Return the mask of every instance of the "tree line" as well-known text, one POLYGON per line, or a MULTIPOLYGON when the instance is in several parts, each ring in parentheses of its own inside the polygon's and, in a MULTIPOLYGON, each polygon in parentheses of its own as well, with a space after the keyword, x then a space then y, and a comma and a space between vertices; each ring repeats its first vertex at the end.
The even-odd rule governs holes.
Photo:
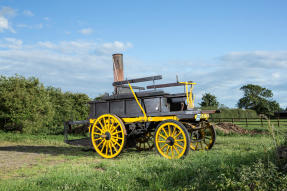
POLYGON ((63 122, 69 120, 83 120, 87 118, 88 114, 88 109, 87 104, 90 99, 86 94, 79 93, 63 92, 59 88, 49 87, 45 87, 38 79, 33 77, 25 78, 22 76, 17 75, 10 77, 0 76, 0 130, 5 131, 17 131, 27 133, 36 133, 55 134, 62 133, 63 129, 63 122))
MULTIPOLYGON (((241 87, 240 90, 243 91, 243 97, 239 99, 237 103, 237 107, 240 109, 247 109, 256 111, 257 114, 274 115, 274 112, 279 112, 284 110, 284 109, 280 107, 279 103, 274 100, 273 99, 273 94, 271 90, 265 88, 258 85, 248 84, 241 87)), ((220 104, 217 100, 216 96, 210 93, 205 93, 202 98, 200 105, 203 108, 212 108, 216 109, 219 108, 228 108, 222 104, 220 104)))

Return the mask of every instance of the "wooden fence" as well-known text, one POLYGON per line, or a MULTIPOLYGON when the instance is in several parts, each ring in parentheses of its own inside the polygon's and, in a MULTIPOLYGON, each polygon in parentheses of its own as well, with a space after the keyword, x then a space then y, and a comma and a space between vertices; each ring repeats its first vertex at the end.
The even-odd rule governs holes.
MULTIPOLYGON (((258 117, 260 118, 210 118, 210 121, 215 123, 226 122, 232 123, 238 125, 242 127, 253 128, 264 127, 268 126, 268 120, 262 117, 258 117)), ((282 118, 284 117, 279 118, 279 117, 277 118, 271 118, 269 119, 272 125, 273 123, 274 127, 277 127, 282 128, 286 127, 287 129, 287 117, 282 118)))

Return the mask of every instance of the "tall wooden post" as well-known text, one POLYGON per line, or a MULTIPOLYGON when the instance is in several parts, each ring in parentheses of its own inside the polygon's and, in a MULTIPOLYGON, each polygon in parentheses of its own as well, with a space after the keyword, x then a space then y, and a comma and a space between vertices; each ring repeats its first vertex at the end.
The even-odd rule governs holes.
MULTIPOLYGON (((124 72, 123 63, 123 54, 113 54, 113 68, 114 78, 114 82, 121 81, 125 80, 124 79, 124 74, 123 70, 124 72)), ((116 86, 114 90, 116 94, 118 93, 117 88, 116 86)))

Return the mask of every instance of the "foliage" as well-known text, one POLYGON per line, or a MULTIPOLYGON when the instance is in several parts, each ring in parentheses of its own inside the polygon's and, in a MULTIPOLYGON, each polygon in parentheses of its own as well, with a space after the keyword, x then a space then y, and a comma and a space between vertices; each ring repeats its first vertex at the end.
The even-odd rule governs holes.
POLYGON ((275 112, 280 110, 280 106, 279 105, 276 101, 272 100, 273 94, 271 90, 262 87, 258 85, 248 84, 246 85, 245 85, 240 88, 244 93, 243 97, 239 100, 237 104, 239 108, 251 109, 255 110, 258 114, 272 114, 275 112))
POLYGON ((18 131, 26 133, 58 133, 62 132, 63 122, 70 119, 75 119, 79 120, 86 119, 88 115, 88 110, 87 103, 90 99, 86 94, 62 93, 60 89, 50 87, 46 88, 44 86, 38 79, 33 77, 29 78, 25 78, 18 75, 10 77, 0 76, 0 130, 9 131, 18 131))
MULTIPOLYGON (((51 126, 56 127, 61 130, 62 130, 63 123, 64 121, 75 120, 83 120, 87 119, 88 115, 88 106, 87 104, 90 99, 89 98, 86 94, 83 94, 67 92, 63 93, 60 88, 48 87, 47 92, 50 98, 50 100, 53 106, 55 114, 53 118, 53 123, 52 121, 51 126)), ((57 133, 60 131, 56 131, 53 133, 57 133)))
POLYGON ((9 131, 14 130, 29 133, 33 133, 41 131, 47 131, 51 122, 53 121, 54 111, 48 96, 44 87, 39 81, 38 79, 32 77, 27 79, 23 77, 17 75, 9 78, 2 76, 0 78, 0 121, 1 129, 9 131))
POLYGON ((256 111, 248 109, 245 110, 241 109, 230 109, 220 108, 220 113, 216 113, 211 115, 211 118, 258 118, 258 113, 257 115, 256 111))
POLYGON ((219 185, 217 181, 215 186, 217 190, 247 190, 245 191, 254 190, 284 190, 287 186, 287 176, 278 171, 278 168, 273 163, 269 161, 265 164, 260 160, 250 166, 243 165, 242 169, 237 169, 237 173, 235 173, 235 176, 229 176, 229 177, 224 174, 220 176, 221 182, 219 185))
POLYGON ((201 107, 208 108, 218 108, 219 104, 219 102, 217 100, 216 96, 209 93, 205 93, 202 98, 202 100, 200 104, 201 107))

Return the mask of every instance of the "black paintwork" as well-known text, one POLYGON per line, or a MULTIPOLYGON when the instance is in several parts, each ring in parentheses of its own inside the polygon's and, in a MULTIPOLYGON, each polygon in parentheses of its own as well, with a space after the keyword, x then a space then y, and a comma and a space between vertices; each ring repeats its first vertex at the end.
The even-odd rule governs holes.
MULTIPOLYGON (((181 119, 193 118, 195 114, 201 113, 201 111, 195 110, 186 110, 186 103, 185 105, 186 96, 184 93, 176 94, 169 94, 162 91, 147 91, 136 93, 138 99, 143 108, 148 116, 170 116, 175 115, 181 119)), ((114 114, 122 118, 127 117, 135 117, 144 116, 134 97, 132 93, 126 93, 124 94, 118 94, 109 96, 105 96, 98 100, 90 102, 90 118, 96 118, 103 114, 114 114)))

